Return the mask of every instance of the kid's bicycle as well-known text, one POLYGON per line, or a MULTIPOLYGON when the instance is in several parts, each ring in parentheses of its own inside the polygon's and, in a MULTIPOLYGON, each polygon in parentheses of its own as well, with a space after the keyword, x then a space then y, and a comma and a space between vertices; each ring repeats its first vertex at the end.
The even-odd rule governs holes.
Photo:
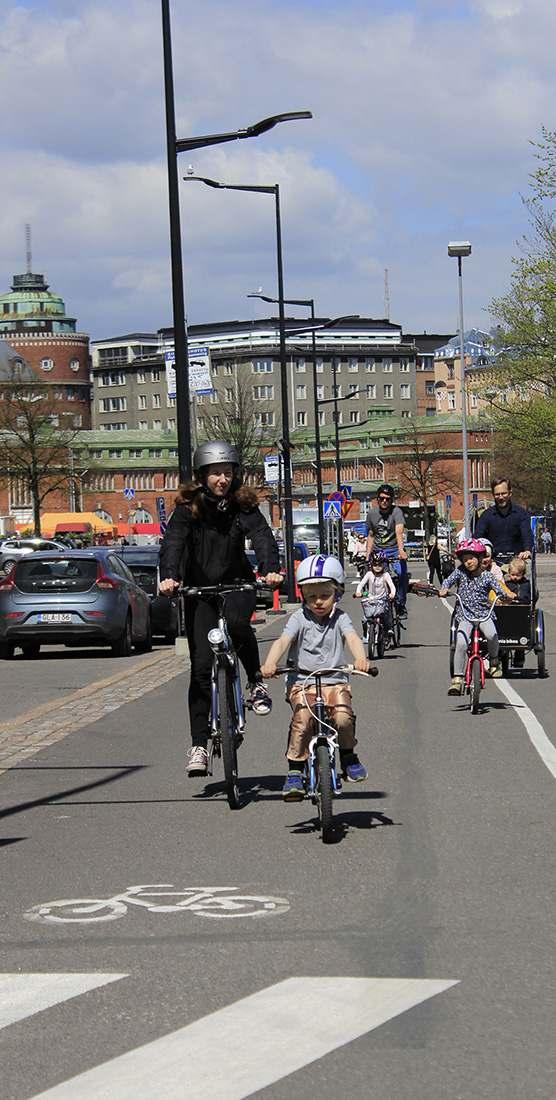
POLYGON ((468 644, 462 691, 469 694, 469 705, 471 713, 475 715, 479 713, 479 703, 481 691, 485 684, 485 664, 484 659, 487 653, 487 641, 481 631, 481 624, 492 619, 495 606, 498 600, 496 596, 487 615, 480 618, 470 618, 466 612, 458 593, 455 598, 458 602, 464 619, 472 624, 472 630, 470 640, 468 644))
POLYGON ((323 842, 328 844, 334 837, 333 819, 333 798, 341 793, 342 785, 337 766, 338 733, 335 727, 329 722, 327 709, 322 693, 322 676, 328 673, 341 672, 365 676, 369 675, 378 676, 378 669, 372 669, 369 673, 357 671, 352 664, 331 668, 320 669, 319 672, 311 672, 291 666, 278 667, 275 675, 297 672, 305 677, 302 683, 303 699, 315 722, 315 731, 309 746, 309 755, 304 767, 303 780, 306 795, 316 807, 318 824, 323 842), (316 696, 312 704, 307 700, 306 689, 310 680, 315 686, 316 696))
POLYGON ((228 803, 231 809, 238 809, 240 805, 237 752, 242 741, 245 728, 245 703, 242 691, 238 659, 228 629, 225 614, 225 596, 233 592, 253 592, 257 587, 254 583, 242 582, 199 587, 187 587, 179 589, 180 634, 185 633, 183 599, 206 599, 215 601, 219 623, 208 632, 207 637, 213 653, 211 680, 210 730, 208 744, 208 758, 207 773, 212 776, 214 757, 222 758, 228 803))

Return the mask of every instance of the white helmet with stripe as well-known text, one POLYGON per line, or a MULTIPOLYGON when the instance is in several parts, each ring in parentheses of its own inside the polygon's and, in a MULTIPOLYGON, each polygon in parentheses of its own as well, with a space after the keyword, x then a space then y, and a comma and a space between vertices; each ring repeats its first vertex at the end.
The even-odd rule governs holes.
POLYGON ((298 586, 310 585, 329 581, 342 591, 345 583, 345 574, 340 562, 336 557, 317 554, 308 557, 301 561, 297 569, 296 577, 298 586))

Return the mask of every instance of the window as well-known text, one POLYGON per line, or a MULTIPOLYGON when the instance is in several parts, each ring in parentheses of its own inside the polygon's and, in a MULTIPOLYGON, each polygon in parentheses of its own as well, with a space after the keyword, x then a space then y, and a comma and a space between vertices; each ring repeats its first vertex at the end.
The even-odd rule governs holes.
POLYGON ((206 420, 205 417, 201 416, 197 416, 196 420, 197 428, 200 430, 204 429, 206 420))
POLYGON ((98 376, 99 384, 100 387, 105 387, 125 385, 125 373, 117 371, 119 372, 104 372, 98 376))
POLYGON ((400 359, 400 364, 399 369, 400 373, 409 373, 410 368, 408 360, 404 358, 400 359))
POLYGON ((128 453, 130 459, 131 458, 136 459, 141 458, 142 454, 142 450, 138 449, 130 449, 128 453))
POLYGON ((296 415, 296 422, 297 426, 301 427, 307 425, 307 413, 304 411, 298 411, 296 415))
POLYGON ((177 474, 171 473, 166 473, 164 477, 164 490, 173 490, 177 489, 179 479, 177 474))
POLYGON ((337 384, 331 387, 332 391, 332 397, 341 398, 342 396, 342 384, 337 384))
POLYGON ((407 410, 402 410, 401 415, 402 418, 410 418, 412 415, 411 411, 407 410))
POLYGON ((162 422, 160 419, 156 419, 152 421, 153 430, 161 430, 162 428, 162 422))
POLYGON ((452 381, 453 379, 454 381, 454 365, 450 364, 447 369, 448 371, 448 380, 452 381))
POLYGON ((325 389, 323 384, 318 384, 316 388, 317 400, 323 400, 324 398, 324 391, 325 389))
POLYGON ((143 410, 147 408, 147 394, 139 394, 138 397, 138 409, 143 410))
POLYGON ((217 377, 218 373, 218 365, 216 364, 211 364, 211 372, 212 376, 217 377))
POLYGON ((152 449, 150 450, 149 451, 149 457, 152 458, 159 458, 163 455, 161 449, 152 449))
POLYGON ((435 396, 435 382, 427 381, 425 385, 425 392, 427 396, 435 396))
POLYGON ((111 449, 108 453, 108 457, 112 459, 118 459, 122 456, 120 450, 111 449))
POLYGON ((79 359, 73 357, 70 361, 69 365, 71 370, 75 373, 79 372, 80 364, 79 359))
POLYGON ((358 424, 360 421, 360 415, 359 411, 355 410, 351 410, 350 413, 350 423, 354 424, 358 424))
POLYGON ((169 418, 167 421, 167 430, 170 431, 175 431, 176 429, 176 419, 174 418, 169 418))
POLYGON ((53 359, 49 358, 43 358, 40 362, 41 369, 44 371, 49 371, 53 369, 54 363, 53 359))
MULTIPOLYGON (((260 385, 253 387, 253 398, 256 400, 264 400, 273 399, 274 395, 274 385, 260 385)), ((233 398, 233 391, 229 390, 231 395, 230 400, 233 398)))
POLYGON ((158 369, 152 369, 150 373, 151 373, 151 382, 156 383, 160 381, 160 370, 158 369))
POLYGON ((384 384, 383 389, 384 398, 389 399, 393 398, 393 384, 384 384))
POLYGON ((305 400, 307 396, 307 388, 305 384, 301 384, 296 386, 295 391, 295 398, 301 400, 305 400))
POLYGON ((402 383, 400 386, 400 398, 406 400, 411 398, 411 385, 402 383))
POLYGON ((122 396, 123 397, 115 397, 99 399, 99 411, 104 412, 127 411, 127 398, 122 396))
POLYGON ((59 427, 59 416, 56 414, 50 414, 48 417, 49 422, 52 427, 59 427))
POLYGON ((358 390, 358 384, 349 384, 348 388, 348 392, 350 395, 353 394, 357 394, 358 390))
POLYGON ((338 425, 341 425, 343 421, 343 412, 339 411, 336 418, 338 425))
POLYGON ((427 407, 425 411, 425 415, 428 417, 437 415, 436 414, 436 408, 431 407, 427 407))
POLYGON ((274 416, 274 412, 255 412, 255 423, 257 427, 270 426, 274 426, 275 421, 274 416))
POLYGON ((138 425, 139 430, 147 430, 148 428, 148 421, 146 420, 139 420, 138 425))
POLYGON ((324 426, 326 422, 325 415, 325 411, 323 410, 319 410, 318 414, 319 424, 320 426, 324 426))
POLYGON ((219 398, 218 394, 216 390, 213 390, 209 395, 209 400, 211 404, 217 404, 219 400, 219 398))
POLYGON ((324 363, 322 358, 317 358, 315 362, 316 368, 316 373, 323 373, 324 371, 324 363))
POLYGON ((478 406, 478 401, 477 394, 473 392, 470 395, 470 407, 475 410, 478 406))
POLYGON ((176 404, 176 397, 167 395, 167 399, 166 402, 167 408, 175 408, 176 404))
POLYGON ((297 373, 306 373, 306 362, 304 358, 299 358, 294 361, 295 371, 297 373))
POLYGON ((146 372, 143 370, 138 370, 137 373, 137 383, 140 384, 145 384, 146 382, 146 372))
POLYGON ((369 359, 365 361, 365 369, 367 373, 375 373, 375 364, 373 360, 369 359))
POLYGON ((206 396, 202 393, 196 392, 195 391, 193 395, 196 401, 198 407, 204 405, 205 397, 206 396))
POLYGON ((452 391, 448 391, 447 395, 448 401, 448 410, 454 410, 456 406, 455 403, 455 393, 452 391))
POLYGON ((224 374, 228 376, 233 375, 234 373, 234 367, 233 363, 228 362, 224 364, 224 374))
POLYGON ((366 395, 368 399, 376 399, 376 384, 367 384, 366 389, 366 395))
POLYGON ((252 373, 273 373, 273 362, 270 360, 264 359, 266 360, 255 360, 252 364, 252 373))
POLYGON ((152 396, 152 408, 157 409, 161 408, 161 395, 158 393, 154 393, 152 396))
POLYGON ((224 400, 227 404, 233 402, 234 398, 234 390, 230 387, 226 387, 224 391, 224 400))
POLYGON ((384 359, 382 369, 384 373, 392 373, 393 369, 392 365, 392 361, 389 359, 384 359))
POLYGON ((349 359, 348 368, 349 373, 357 373, 359 369, 359 362, 356 358, 349 359))

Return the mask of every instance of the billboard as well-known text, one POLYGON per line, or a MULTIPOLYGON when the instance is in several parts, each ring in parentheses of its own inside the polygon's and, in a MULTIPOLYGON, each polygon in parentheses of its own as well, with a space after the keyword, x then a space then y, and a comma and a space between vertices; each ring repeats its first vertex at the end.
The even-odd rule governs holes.
MULTIPOLYGON (((189 372, 189 386, 191 394, 201 393, 205 394, 213 392, 210 365, 210 352, 207 346, 188 347, 189 372)), ((165 351, 166 384, 168 397, 176 398, 176 383, 175 354, 174 350, 165 351)))

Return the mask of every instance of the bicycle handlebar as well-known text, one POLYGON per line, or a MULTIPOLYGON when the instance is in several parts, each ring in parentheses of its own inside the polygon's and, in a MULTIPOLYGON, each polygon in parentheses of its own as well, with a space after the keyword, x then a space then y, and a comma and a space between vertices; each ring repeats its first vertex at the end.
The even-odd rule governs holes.
POLYGON ((369 671, 365 672, 355 669, 354 664, 347 664, 342 666, 338 666, 309 671, 298 667, 289 665, 277 667, 274 675, 280 675, 292 672, 297 673, 308 678, 317 675, 321 676, 324 674, 334 672, 343 672, 351 674, 366 676, 370 675, 374 677, 379 674, 379 670, 374 665, 369 671))
POLYGON ((470 618, 458 593, 454 593, 456 599, 460 606, 466 620, 467 621, 479 625, 484 622, 488 621, 492 618, 495 606, 500 597, 496 594, 489 611, 487 615, 481 618, 475 617, 470 618))
POLYGON ((208 586, 190 586, 184 587, 180 586, 177 590, 177 594, 193 598, 205 595, 222 595, 227 593, 243 591, 253 591, 262 586, 260 582, 231 582, 208 586))

